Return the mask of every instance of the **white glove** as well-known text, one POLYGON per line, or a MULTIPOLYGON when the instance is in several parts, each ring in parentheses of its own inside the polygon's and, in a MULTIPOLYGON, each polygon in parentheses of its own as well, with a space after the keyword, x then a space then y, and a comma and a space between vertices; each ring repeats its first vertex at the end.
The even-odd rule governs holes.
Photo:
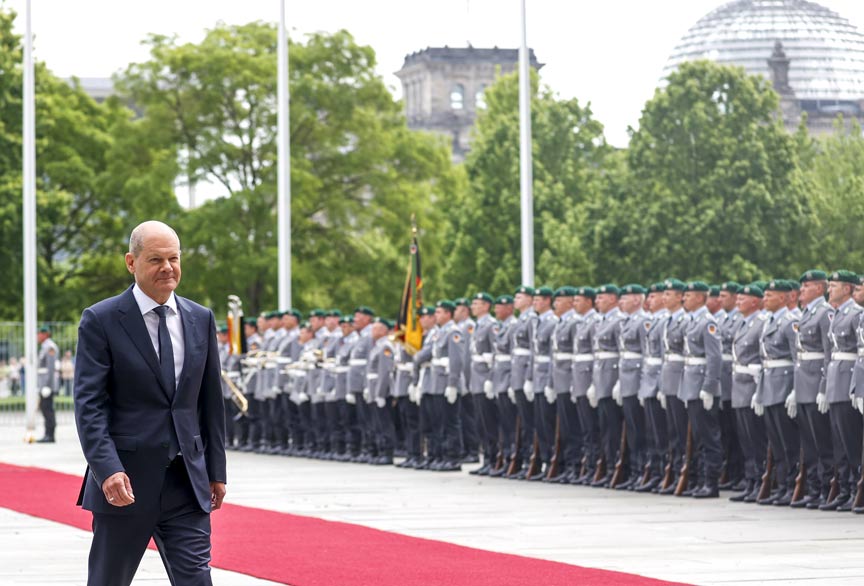
POLYGON ((822 414, 826 414, 829 410, 829 403, 826 394, 821 392, 816 396, 817 410, 822 414))
POLYGON ((372 398, 370 390, 368 388, 364 389, 362 395, 364 400, 367 404, 372 402, 372 398))
POLYGON ((593 383, 587 390, 586 395, 590 405, 592 408, 596 408, 598 404, 597 394, 593 383))
POLYGON ((354 394, 350 392, 346 394, 346 402, 351 405, 355 405, 356 403, 356 398, 354 394))
POLYGON ((658 390, 657 394, 657 398, 660 404, 662 409, 665 410, 667 409, 666 397, 664 393, 658 390))
POLYGON ((375 402, 378 408, 384 408, 386 405, 386 399, 381 397, 375 398, 375 402))
POLYGON ((853 403, 855 407, 859 412, 859 413, 864 414, 864 397, 855 397, 853 403))
POLYGON ((416 404, 416 389, 415 385, 411 384, 409 384, 407 388, 407 394, 409 401, 416 404))
POLYGON ((507 391, 508 398, 509 398, 511 402, 515 405, 517 403, 514 389, 511 386, 507 391))
POLYGON ((49 386, 45 386, 41 388, 40 393, 41 397, 46 398, 50 397, 52 394, 52 390, 49 386))
POLYGON ((448 386, 445 390, 445 397, 449 404, 455 404, 457 400, 458 396, 458 389, 454 386, 448 386))
POLYGON ((495 396, 493 384, 491 380, 485 380, 483 386, 483 391, 488 400, 494 400, 495 396))
POLYGON ((710 411, 712 409, 714 402, 714 398, 713 394, 707 392, 703 390, 704 391, 700 391, 699 396, 703 403, 703 406, 706 411, 710 411))
POLYGON ((757 416, 763 416, 764 412, 764 406, 760 403, 759 403, 757 399, 757 394, 756 396, 755 392, 751 400, 751 408, 757 416))
POLYGON ((623 406, 623 398, 621 397, 620 382, 616 382, 612 390, 612 398, 619 406, 623 406))
POLYGON ((309 401, 310 399, 309 395, 306 393, 301 391, 298 396, 298 405, 309 401))
POLYGON ((546 399, 549 404, 555 404, 557 396, 557 394, 552 387, 547 386, 544 391, 546 399))
POLYGON ((531 393, 532 399, 533 397, 533 382, 530 380, 526 380, 524 383, 524 391, 526 394, 531 393))
POLYGON ((527 387, 524 391, 526 399, 526 401, 531 402, 533 402, 534 398, 534 394, 533 390, 528 391, 527 387))
POLYGON ((797 410, 796 393, 794 388, 787 397, 785 401, 785 405, 788 415, 790 419, 795 419, 797 414, 797 410))
POLYGON ((638 399, 640 407, 643 407, 644 409, 645 402, 643 397, 639 397, 638 399))

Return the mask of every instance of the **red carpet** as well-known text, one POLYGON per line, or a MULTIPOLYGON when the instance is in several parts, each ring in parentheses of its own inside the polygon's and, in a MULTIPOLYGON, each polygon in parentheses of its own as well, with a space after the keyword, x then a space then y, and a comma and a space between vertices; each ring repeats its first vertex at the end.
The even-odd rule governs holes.
MULTIPOLYGON (((536 584, 546 586, 657 586, 671 583, 639 576, 486 551, 386 532, 355 525, 227 504, 213 515, 213 566, 295 586, 499 586, 536 584)), ((0 463, 0 507, 90 531, 91 514, 73 505, 82 480, 75 476, 37 468, 21 467, 0 463)))

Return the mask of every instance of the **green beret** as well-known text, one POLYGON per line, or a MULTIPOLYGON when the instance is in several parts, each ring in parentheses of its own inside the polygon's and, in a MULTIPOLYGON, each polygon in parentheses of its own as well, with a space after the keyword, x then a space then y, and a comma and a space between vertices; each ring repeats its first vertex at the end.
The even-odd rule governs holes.
POLYGON ((246 325, 254 326, 257 327, 257 319, 255 318, 244 318, 243 323, 246 325))
POLYGON ((734 281, 728 281, 719 286, 721 291, 727 291, 731 293, 739 293, 741 288, 740 284, 734 281))
POLYGON ((47 325, 43 325, 39 328, 38 332, 41 333, 51 333, 51 329, 47 325))
POLYGON ((512 296, 508 295, 500 295, 502 296, 498 296, 495 300, 495 304, 510 304, 514 303, 514 300, 512 296))
POLYGON ((596 293, 599 294, 610 293, 608 294, 620 295, 620 289, 614 284, 604 284, 597 288, 596 293))
POLYGON ((831 281, 836 281, 850 283, 855 285, 859 284, 859 280, 858 275, 850 271, 846 270, 838 270, 831 273, 828 278, 831 281))
POLYGON ((392 327, 387 319, 383 317, 379 316, 378 316, 373 319, 373 323, 379 323, 384 325, 388 327, 388 328, 392 327))
POLYGON ((303 318, 303 314, 298 309, 294 308, 293 308, 288 311, 288 313, 294 316, 298 321, 298 322, 302 320, 303 318))
POLYGON ((270 319, 281 318, 282 315, 280 311, 276 310, 274 310, 266 313, 265 318, 270 319))
POLYGON ((353 316, 349 315, 345 315, 340 317, 339 322, 341 324, 353 324, 353 316))
POLYGON ((800 289, 800 285, 798 281, 786 279, 787 283, 789 283, 791 290, 795 291, 799 291, 800 289))
POLYGON ((762 288, 757 281, 748 285, 743 285, 738 293, 741 294, 755 297, 762 298, 764 293, 762 288))
POLYGON ((425 306, 421 308, 420 308, 418 312, 419 315, 422 316, 434 315, 435 309, 434 307, 430 306, 425 306))
POLYGON ((719 296, 720 292, 720 286, 714 285, 716 286, 710 286, 709 289, 709 296, 714 297, 715 297, 719 296))
POLYGON ((324 310, 317 308, 315 309, 314 309, 309 313, 309 317, 317 317, 321 318, 326 317, 327 313, 324 310))
POLYGON ((456 305, 453 301, 442 299, 437 302, 435 306, 437 308, 442 308, 451 312, 455 311, 456 305))
POLYGON ((792 290, 791 286, 789 282, 783 279, 772 279, 765 288, 765 292, 770 291, 787 292, 792 290))
POLYGON ((300 328, 303 329, 311 329, 311 326, 309 322, 308 321, 304 321, 300 324, 300 328))
POLYGON ((532 287, 523 285, 515 290, 514 295, 519 294, 525 294, 531 296, 535 296, 535 289, 532 287))
POLYGON ((629 284, 622 287, 620 291, 621 295, 628 294, 646 294, 647 290, 642 286, 638 284, 629 284))
POLYGON ((576 295, 592 299, 596 298, 596 292, 593 288, 589 287, 580 287, 576 289, 576 295))
POLYGON ((463 297, 458 297, 460 298, 456 298, 453 302, 455 306, 463 306, 467 307, 470 306, 470 302, 467 298, 463 297))
POLYGON ((664 281, 664 283, 666 290, 670 290, 683 291, 688 287, 683 281, 673 278, 669 278, 664 281))
POLYGON ((666 289, 666 284, 663 282, 658 282, 650 285, 649 290, 652 293, 664 292, 666 289))
POLYGON ((706 292, 710 292, 710 288, 708 284, 702 281, 692 281, 688 283, 687 282, 686 291, 706 292))
POLYGON ((228 327, 226 326, 221 326, 218 328, 218 332, 222 334, 227 334, 228 332, 228 327))
POLYGON ((534 291, 534 296, 547 297, 554 297, 554 292, 552 288, 547 286, 544 286, 539 288, 534 291))
POLYGON ((354 313, 361 313, 370 316, 375 317, 375 311, 369 307, 364 305, 362 305, 355 308, 354 313))
POLYGON ((768 281, 761 280, 757 280, 750 284, 753 284, 757 286, 764 291, 767 287, 768 285, 768 281))
POLYGON ((481 300, 487 302, 491 304, 495 302, 492 296, 485 292, 478 292, 472 297, 476 300, 481 300))
POLYGON ((341 318, 343 315, 340 309, 331 309, 326 312, 326 316, 329 317, 336 317, 341 318))
POLYGON ((799 279, 800 283, 812 281, 828 281, 828 275, 824 271, 816 269, 811 269, 802 274, 799 279))
POLYGON ((567 286, 562 286, 555 290, 553 296, 554 298, 563 297, 574 296, 574 288, 567 286))

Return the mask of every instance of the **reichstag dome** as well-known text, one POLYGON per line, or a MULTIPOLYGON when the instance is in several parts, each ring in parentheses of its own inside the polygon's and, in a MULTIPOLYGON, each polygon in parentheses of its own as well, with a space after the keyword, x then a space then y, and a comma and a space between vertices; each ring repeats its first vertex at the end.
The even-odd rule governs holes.
POLYGON ((701 19, 685 34, 672 53, 663 72, 664 78, 685 61, 706 59, 723 64, 742 66, 749 74, 761 74, 773 82, 782 99, 783 115, 788 127, 796 128, 801 111, 808 112, 808 126, 817 133, 828 131, 838 113, 864 121, 864 35, 850 22, 836 13, 816 3, 804 0, 735 0, 716 9, 701 19))

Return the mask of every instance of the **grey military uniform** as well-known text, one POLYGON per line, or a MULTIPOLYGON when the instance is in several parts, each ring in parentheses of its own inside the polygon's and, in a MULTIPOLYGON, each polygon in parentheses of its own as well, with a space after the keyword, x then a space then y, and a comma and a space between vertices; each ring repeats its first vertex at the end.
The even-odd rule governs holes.
MULTIPOLYGON (((538 316, 532 308, 520 315, 512 328, 511 354, 512 358, 511 373, 511 385, 514 390, 522 390, 526 381, 532 380, 533 373, 532 350, 532 333, 538 320, 538 316)), ((537 390, 542 393, 542 388, 537 390)))
POLYGON ((849 394, 852 382, 852 374, 857 358, 857 329, 863 309, 850 299, 837 309, 830 326, 829 335, 832 342, 832 358, 828 367, 826 385, 828 403, 850 402, 849 394))
POLYGON ((432 368, 433 348, 437 338, 438 326, 435 326, 429 331, 425 333, 423 345, 420 351, 416 353, 413 359, 414 367, 414 375, 413 380, 423 394, 429 394, 432 390, 432 368))
POLYGON ((433 345, 432 362, 432 383, 429 394, 443 395, 447 387, 454 387, 459 391, 462 383, 463 365, 465 353, 465 344, 464 335, 461 330, 454 322, 451 321, 440 327, 436 334, 433 345))
POLYGON ((611 397, 613 388, 619 379, 619 323, 623 318, 623 314, 617 307, 599 316, 594 323, 593 342, 594 358, 592 379, 598 400, 611 397))
POLYGON ((557 394, 571 393, 573 374, 573 353, 574 341, 573 336, 575 332, 573 325, 578 315, 574 310, 570 310, 561 316, 555 326, 552 339, 553 343, 553 352, 552 387, 557 394))
POLYGON ((722 365, 722 351, 718 327, 714 317, 704 306, 690 315, 690 319, 686 326, 684 350, 685 362, 684 372, 681 385, 679 389, 678 398, 685 402, 698 399, 702 390, 718 398, 720 397, 720 373, 722 365))
POLYGON ((631 314, 623 314, 624 318, 620 321, 619 344, 620 355, 619 360, 619 380, 621 395, 622 397, 638 396, 641 384, 641 376, 644 358, 643 353, 643 334, 646 328, 645 323, 650 327, 650 316, 641 309, 631 314))
POLYGON ((794 384, 794 358, 797 351, 796 329, 797 325, 794 317, 786 308, 782 308, 772 315, 768 313, 760 341, 763 363, 762 374, 757 392, 757 401, 766 407, 784 403, 794 384))
POLYGON ((819 297, 808 305, 803 312, 798 325, 797 338, 797 353, 795 367, 794 387, 796 394, 796 401, 800 404, 815 403, 817 394, 826 390, 826 376, 831 357, 832 347, 829 332, 834 311, 824 298, 819 297))
POLYGON ((372 325, 369 324, 360 331, 358 340, 353 344, 349 360, 348 385, 348 391, 352 393, 362 393, 367 385, 367 370, 368 360, 373 344, 371 337, 371 331, 372 325))
POLYGON ((367 373, 368 386, 372 399, 386 399, 390 397, 392 386, 392 377, 395 352, 393 346, 385 336, 375 342, 370 352, 367 373))
POLYGON ((717 320, 722 346, 722 357, 723 361, 720 378, 721 392, 721 397, 723 401, 730 401, 732 393, 733 364, 732 347, 735 334, 739 326, 742 317, 740 313, 736 308, 729 312, 723 311, 721 316, 717 316, 717 320))
POLYGON ((858 355, 853 372, 852 381, 850 387, 850 395, 857 397, 864 397, 864 312, 862 312, 862 316, 856 328, 858 355))
POLYGON ((550 309, 540 316, 534 331, 532 352, 533 372, 532 377, 535 393, 542 393, 552 382, 552 339, 558 319, 550 309))
POLYGON ((395 368, 392 396, 397 397, 405 397, 408 393, 408 388, 412 381, 414 368, 413 361, 413 356, 401 345, 395 349, 394 369, 395 368))
POLYGON ((493 388, 496 394, 506 393, 511 386, 511 367, 512 363, 511 350, 511 331, 517 321, 515 317, 511 316, 509 318, 495 326, 494 333, 494 340, 493 383, 493 388))
POLYGON ((350 368, 349 363, 351 353, 353 346, 359 338, 358 332, 352 332, 347 336, 339 338, 335 352, 335 365, 333 370, 334 378, 334 387, 333 394, 334 400, 345 400, 348 390, 348 376, 350 368))
POLYGON ((57 364, 59 352, 59 348, 51 338, 48 338, 41 344, 38 356, 37 385, 40 392, 46 388, 50 389, 50 394, 55 394, 58 389, 58 381, 57 364))
POLYGON ((470 388, 470 384, 472 372, 471 349, 471 342, 477 326, 476 322, 472 318, 467 318, 458 323, 454 322, 456 327, 462 332, 464 343, 463 345, 465 354, 462 358, 463 378, 463 382, 459 389, 467 392, 470 388))
POLYGON ((572 369, 572 398, 585 397, 592 384, 593 370, 593 342, 594 324, 599 315, 596 310, 592 309, 572 321, 571 326, 574 339, 572 369))
POLYGON ((335 401, 336 397, 334 392, 335 388, 336 376, 335 370, 336 366, 336 353, 339 347, 339 342, 343 336, 341 330, 337 328, 327 334, 322 347, 323 355, 323 371, 321 377, 321 391, 326 401, 331 402, 335 401))
POLYGON ((750 408, 752 398, 757 389, 757 382, 760 378, 762 365, 760 341, 766 318, 762 312, 757 311, 748 318, 739 321, 739 327, 733 337, 733 374, 731 399, 733 408, 750 408))
POLYGON ((684 369, 684 342, 687 314, 682 308, 667 317, 663 329, 664 359, 661 371, 661 383, 660 390, 667 396, 677 397, 683 377, 684 369))
POLYGON ((651 316, 642 323, 642 348, 643 355, 642 372, 638 397, 643 398, 654 398, 659 390, 660 376, 663 363, 664 348, 663 343, 663 335, 664 323, 669 315, 668 310, 662 309, 651 316))
POLYGON ((492 371, 494 354, 495 320, 488 313, 479 318, 469 342, 470 370, 470 390, 472 394, 482 394, 484 390, 484 384, 492 379, 492 371))

